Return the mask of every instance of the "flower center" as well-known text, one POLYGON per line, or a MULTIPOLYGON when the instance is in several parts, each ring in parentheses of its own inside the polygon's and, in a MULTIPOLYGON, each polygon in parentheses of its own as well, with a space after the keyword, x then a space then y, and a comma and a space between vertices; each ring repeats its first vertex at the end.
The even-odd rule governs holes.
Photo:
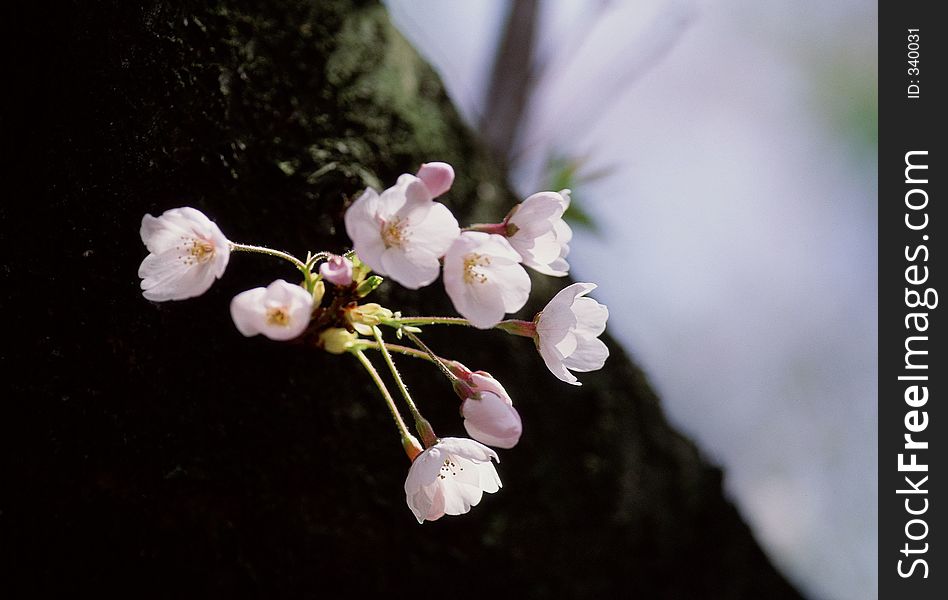
POLYGON ((402 219, 397 217, 392 220, 383 224, 381 231, 382 240, 387 248, 396 247, 402 247, 405 243, 407 239, 406 224, 402 219))
POLYGON ((473 253, 471 253, 464 256, 463 266, 464 276, 464 280, 466 284, 471 284, 476 282, 482 284, 487 282, 487 276, 478 267, 489 266, 491 262, 489 256, 473 253))
POLYGON ((266 314, 266 319, 268 324, 276 326, 285 327, 289 325, 290 321, 290 317, 286 308, 286 307, 281 306, 279 307, 272 307, 267 309, 266 314))
POLYGON ((439 475, 439 479, 444 480, 448 476, 457 476, 457 471, 463 471, 463 467, 460 467, 449 458, 446 458, 441 468, 439 475))
POLYGON ((194 261, 198 263, 204 263, 212 259, 215 253, 215 248, 213 244, 207 240, 196 238, 192 240, 192 244, 189 252, 194 261))
POLYGON ((214 258, 216 250, 212 242, 202 238, 181 236, 183 244, 183 253, 182 250, 182 245, 177 246, 178 251, 182 252, 178 257, 188 266, 205 263, 214 258))

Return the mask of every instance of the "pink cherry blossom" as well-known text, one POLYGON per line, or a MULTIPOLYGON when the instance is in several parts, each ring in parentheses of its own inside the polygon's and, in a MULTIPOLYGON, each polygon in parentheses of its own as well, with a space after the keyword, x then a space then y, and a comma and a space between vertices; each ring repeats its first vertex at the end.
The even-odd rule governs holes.
POLYGON ((504 237, 499 235, 468 231, 461 234, 451 246, 444 258, 444 283, 447 292, 458 312, 477 328, 485 329, 493 327, 508 313, 519 311, 528 299, 531 283, 528 275, 520 264, 520 256, 510 245, 504 237))
POLYGON ((559 192, 542 192, 532 195, 514 208, 504 221, 504 229, 510 243, 521 256, 524 265, 545 274, 555 276, 565 276, 568 272, 569 266, 565 259, 569 252, 569 242, 572 237, 572 231, 562 218, 570 202, 570 190, 566 189, 559 192))
POLYGON ((295 338, 302 334, 310 322, 313 303, 312 295, 300 286, 278 279, 265 288, 260 287, 245 291, 234 297, 231 303, 231 313, 233 321, 241 334, 248 337, 259 334, 274 340, 282 341, 295 338))
POLYGON ((181 300, 201 295, 213 284, 214 280, 221 277, 229 261, 230 243, 217 226, 198 210, 188 207, 167 210, 158 218, 146 214, 142 220, 140 235, 149 253, 142 262, 138 271, 144 298, 155 301, 181 300))
POLYGON ((405 484, 406 501, 419 523, 437 520, 446 514, 451 515, 465 514, 481 500, 483 493, 495 493, 503 486, 491 459, 500 462, 496 452, 473 440, 462 438, 443 438, 415 458, 410 468, 405 484))
POLYGON ((584 295, 598 287, 591 283, 575 283, 560 291, 535 318, 535 339, 540 354, 549 370, 562 381, 575 385, 582 385, 570 371, 587 372, 601 369, 610 353, 605 344, 598 338, 604 331, 608 317, 608 307, 584 295))
POLYGON ((379 274, 388 276, 407 288, 417 289, 433 282, 439 275, 439 260, 459 235, 459 229, 456 219, 444 205, 432 201, 432 195, 425 183, 416 176, 405 174, 400 176, 396 185, 385 190, 380 195, 369 187, 345 213, 346 229, 359 258, 379 274))

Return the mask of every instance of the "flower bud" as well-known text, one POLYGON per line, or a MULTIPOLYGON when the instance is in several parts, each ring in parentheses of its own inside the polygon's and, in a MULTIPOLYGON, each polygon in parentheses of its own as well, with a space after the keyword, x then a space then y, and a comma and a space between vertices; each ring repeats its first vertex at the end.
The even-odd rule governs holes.
POLYGON ((341 328, 330 328, 325 330, 320 334, 319 341, 320 345, 328 352, 334 354, 343 354, 352 348, 358 338, 356 334, 341 328))
POLYGON ((356 305, 346 309, 345 314, 347 320, 356 331, 364 335, 372 336, 372 327, 380 324, 384 321, 393 317, 392 311, 383 307, 376 303, 369 303, 362 305, 356 305))
POLYGON ((437 197, 448 191, 451 187, 455 176, 453 168, 449 164, 442 162, 423 163, 416 175, 425 185, 433 198, 437 197))
POLYGON ((324 279, 338 286, 347 286, 352 283, 353 267, 352 261, 342 256, 332 255, 328 260, 320 265, 319 271, 324 279))
POLYGON ((516 445, 522 433, 522 422, 519 414, 513 406, 509 396, 501 384, 486 372, 478 371, 471 374, 467 382, 469 395, 462 398, 461 412, 464 418, 464 427, 470 436, 481 443, 491 446, 508 449, 516 445))

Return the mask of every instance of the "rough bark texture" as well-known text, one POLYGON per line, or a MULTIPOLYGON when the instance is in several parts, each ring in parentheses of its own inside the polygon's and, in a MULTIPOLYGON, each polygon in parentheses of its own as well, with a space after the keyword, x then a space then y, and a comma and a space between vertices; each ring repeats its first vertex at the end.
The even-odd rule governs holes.
MULTIPOLYGON (((3 398, 3 479, 0 483, 0 569, 7 598, 87 592, 109 597, 315 597, 337 588, 353 595, 488 597, 518 592, 528 597, 781 598, 797 595, 771 565, 721 490, 721 474, 667 424, 646 379, 613 342, 606 370, 585 376, 581 389, 562 384, 547 372, 528 341, 497 332, 425 331, 430 345, 474 368, 489 370, 507 385, 525 420, 524 440, 498 466, 506 487, 464 515, 418 526, 406 506, 402 486, 408 466, 381 399, 355 361, 296 345, 241 338, 229 320, 228 301, 238 292, 294 273, 266 256, 235 255, 223 279, 201 298, 158 305, 142 299, 136 269, 145 252, 137 235, 141 216, 181 205, 195 206, 214 218, 231 240, 274 245, 299 254, 308 249, 343 250, 348 242, 340 225, 346 204, 366 185, 388 184, 428 159, 456 164, 460 176, 445 202, 466 222, 501 216, 516 200, 453 109, 438 80, 372 1, 147 3, 117 1, 36 7, 36 14, 10 16, 25 40, 7 53, 17 109, 4 117, 4 136, 20 140, 4 162, 15 171, 2 210, 6 265, 3 271, 4 371, 14 372, 3 398)), ((404 374, 440 436, 463 435, 455 396, 431 366, 405 359, 404 374)), ((386 283, 381 300, 408 313, 451 312, 440 284, 412 294, 386 283)), ((562 283, 536 279, 531 313, 562 283)))

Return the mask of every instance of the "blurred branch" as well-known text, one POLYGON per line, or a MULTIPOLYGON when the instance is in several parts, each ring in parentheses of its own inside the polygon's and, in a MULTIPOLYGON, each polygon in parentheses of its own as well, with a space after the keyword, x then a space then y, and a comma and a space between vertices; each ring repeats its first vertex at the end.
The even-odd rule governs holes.
POLYGON ((480 125, 483 137, 497 161, 502 165, 506 165, 531 89, 531 74, 539 0, 515 0, 512 4, 495 60, 480 125))

